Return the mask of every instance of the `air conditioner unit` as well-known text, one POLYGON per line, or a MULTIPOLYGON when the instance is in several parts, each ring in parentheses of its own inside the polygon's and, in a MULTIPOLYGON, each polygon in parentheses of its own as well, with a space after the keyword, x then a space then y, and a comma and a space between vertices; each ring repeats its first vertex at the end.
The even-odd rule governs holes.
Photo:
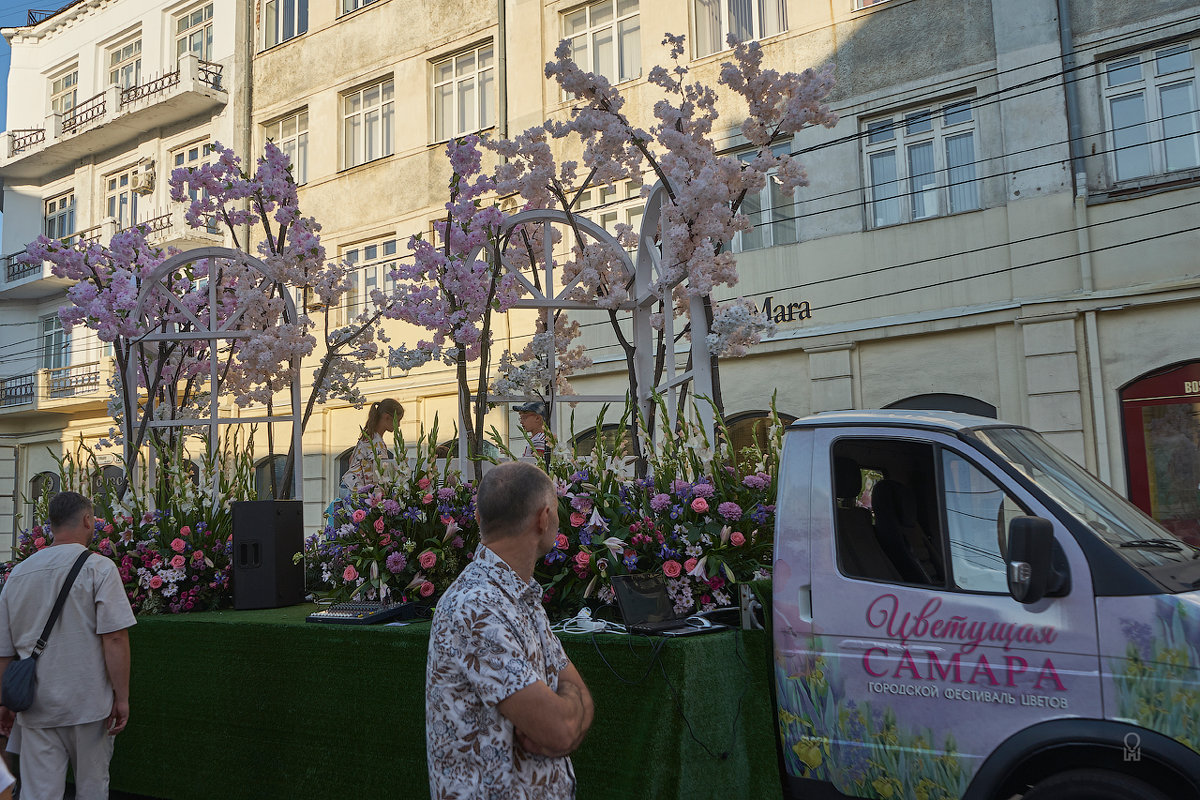
POLYGON ((155 182, 155 172, 154 161, 151 159, 147 159, 141 162, 132 177, 131 186, 132 191, 138 194, 147 195, 153 193, 155 182))

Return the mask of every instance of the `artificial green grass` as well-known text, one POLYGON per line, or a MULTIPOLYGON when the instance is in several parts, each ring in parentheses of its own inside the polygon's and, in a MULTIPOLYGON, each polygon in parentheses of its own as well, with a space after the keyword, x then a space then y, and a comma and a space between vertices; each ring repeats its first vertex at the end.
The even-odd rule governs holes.
MULTIPOLYGON (((118 738, 112 768, 113 790, 175 800, 198 798, 261 798, 428 797, 424 731, 424 685, 429 623, 421 622, 404 627, 319 625, 303 622, 313 605, 283 609, 142 617, 131 633, 133 669, 130 725, 118 738)), ((780 793, 769 686, 771 660, 765 632, 730 631, 670 640, 612 635, 563 636, 565 647, 592 690, 597 711, 591 734, 573 758, 580 800, 607 798, 778 798, 780 793)))

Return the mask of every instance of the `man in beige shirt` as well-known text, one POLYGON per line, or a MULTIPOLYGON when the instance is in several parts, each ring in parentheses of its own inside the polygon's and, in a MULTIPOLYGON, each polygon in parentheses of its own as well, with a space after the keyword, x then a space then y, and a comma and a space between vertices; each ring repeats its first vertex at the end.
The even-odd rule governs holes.
MULTIPOLYGON (((108 796, 108 771, 115 737, 128 723, 130 659, 128 630, 136 621, 114 562, 99 554, 85 560, 38 662, 36 696, 32 706, 16 716, 12 738, 19 746, 22 800, 62 799, 68 762, 74 771, 77 800, 102 800, 108 796)), ((51 500, 48 511, 54 542, 17 565, 0 592, 0 673, 6 668, 15 655, 28 659, 44 627, 70 567, 92 541, 95 526, 92 502, 75 492, 61 492, 51 500)), ((6 708, 0 710, 0 734, 13 727, 13 713, 6 708)))

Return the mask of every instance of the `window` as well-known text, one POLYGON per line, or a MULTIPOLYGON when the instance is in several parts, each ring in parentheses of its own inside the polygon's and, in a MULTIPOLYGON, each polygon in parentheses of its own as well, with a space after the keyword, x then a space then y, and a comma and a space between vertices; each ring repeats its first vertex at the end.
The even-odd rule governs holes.
POLYGON ((42 369, 56 369, 65 367, 69 365, 70 335, 65 332, 57 315, 42 317, 42 369))
MULTIPOLYGON (((196 142, 173 150, 171 156, 172 170, 180 168, 194 169, 204 163, 213 150, 212 144, 205 142, 196 142)), ((208 223, 206 227, 207 232, 215 234, 219 232, 217 221, 214 216, 209 216, 208 223)), ((193 201, 199 199, 201 190, 193 186, 188 189, 189 198, 193 201)))
POLYGON ((454 137, 472 133, 495 124, 495 101, 493 95, 494 71, 493 47, 488 44, 433 63, 434 141, 444 141, 454 137))
POLYGON ((106 214, 116 220, 118 229, 123 230, 131 226, 137 220, 137 205, 138 195, 132 191, 132 184, 137 168, 106 177, 105 204, 106 214))
MULTIPOLYGON (((755 447, 764 452, 769 449, 769 439, 772 417, 770 411, 753 411, 734 415, 728 419, 726 424, 730 437, 730 443, 735 454, 740 460, 745 454, 744 449, 755 447)), ((796 417, 786 414, 780 414, 780 423, 785 427, 795 421, 796 417)))
POLYGON ((868 121, 864 149, 866 173, 869 181, 871 218, 876 227, 929 218, 949 213, 976 210, 980 207, 976 176, 973 109, 970 99, 868 121))
POLYGON ((306 109, 264 126, 265 138, 275 143, 290 159, 293 178, 297 184, 304 184, 307 180, 307 143, 308 111, 306 109))
POLYGON ((888 1, 886 0, 856 0, 856 8, 861 9, 881 4, 888 1))
POLYGON ((267 0, 264 11, 264 43, 267 48, 288 40, 306 32, 308 23, 308 0, 267 0))
POLYGON ((943 479, 946 502, 946 522, 955 587, 967 591, 1008 593, 1006 569, 1007 534, 1010 520, 1025 513, 1013 500, 984 473, 968 461, 952 451, 944 450, 942 454, 943 479))
POLYGON ((375 0, 342 0, 342 13, 345 14, 366 6, 375 0))
POLYGON ((32 502, 35 507, 42 503, 44 498, 46 502, 60 492, 61 480, 58 474, 49 471, 36 474, 30 481, 30 494, 32 502))
POLYGON ((343 141, 345 156, 344 165, 348 168, 389 155, 393 152, 394 102, 394 82, 389 78, 381 82, 343 96, 343 141))
MULTIPOLYGON (((639 233, 646 203, 641 196, 641 184, 630 179, 612 186, 598 186, 586 189, 579 198, 577 206, 587 217, 615 236, 617 223, 629 224, 635 233, 639 233)), ((636 253, 636 247, 630 250, 636 253)))
POLYGON ((213 4, 209 3, 177 18, 176 25, 176 59, 190 53, 202 60, 211 61, 213 41, 213 4))
POLYGON ((1104 66, 1103 89, 1109 128, 1111 132, 1112 169, 1116 182, 1130 180, 1200 167, 1200 116, 1197 104, 1194 61, 1189 44, 1185 43, 1111 61, 1104 66))
POLYGON ((256 496, 259 500, 282 499, 290 498, 292 493, 292 485, 283 485, 286 457, 282 455, 276 455, 272 458, 268 457, 261 460, 255 465, 255 484, 256 496), (272 466, 273 469, 277 498, 272 496, 272 466))
POLYGON ((395 285, 389 274, 395 269, 398 258, 398 241, 394 238, 387 238, 365 243, 361 243, 342 251, 342 261, 354 268, 350 275, 352 287, 344 296, 344 308, 347 320, 351 320, 368 308, 372 291, 379 289, 390 295, 395 285))
POLYGON ((69 192, 46 201, 45 208, 45 235, 51 239, 66 240, 75 233, 75 200, 73 192, 69 192))
POLYGON ((113 49, 109 53, 109 83, 114 84, 123 89, 128 89, 140 84, 141 52, 141 41, 139 39, 113 49))
MULTIPOLYGON (((755 227, 752 231, 735 235, 732 246, 734 252, 741 252, 798 242, 797 216, 794 198, 783 193, 772 174, 768 179, 766 185, 760 192, 753 194, 747 193, 739 209, 755 227)), ((787 154, 790 149, 789 144, 777 144, 771 148, 776 156, 787 154)), ((744 160, 752 160, 758 153, 750 152, 739 156, 744 160)))
POLYGON ((73 109, 77 102, 78 80, 78 71, 74 70, 52 80, 51 85, 51 109, 54 114, 65 115, 73 109))
POLYGON ((697 58, 726 49, 728 35, 733 34, 740 42, 767 37, 787 30, 786 9, 785 0, 693 0, 693 38, 697 58))
POLYGON ((640 24, 637 0, 602 0, 564 14, 564 36, 571 40, 571 57, 582 69, 605 76, 612 84, 641 76, 640 39, 640 24))

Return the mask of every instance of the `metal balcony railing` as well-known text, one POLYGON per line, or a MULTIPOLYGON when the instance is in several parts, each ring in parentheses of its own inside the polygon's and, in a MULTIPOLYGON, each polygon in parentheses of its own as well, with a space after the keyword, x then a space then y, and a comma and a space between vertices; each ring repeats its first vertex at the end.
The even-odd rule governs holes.
POLYGON ((180 82, 180 71, 177 69, 173 71, 120 91, 120 105, 123 107, 128 104, 165 91, 180 82))
POLYGON ((9 131, 9 158, 17 154, 38 144, 41 144, 45 139, 45 128, 39 128, 37 129, 16 129, 9 131))
POLYGON ((123 232, 136 229, 141 229, 143 235, 148 235, 166 230, 170 228, 172 223, 172 216, 171 212, 167 211, 150 218, 134 223, 119 230, 119 232, 123 232))
POLYGON ((35 400, 37 374, 26 374, 10 377, 0 378, 0 407, 6 407, 31 403, 35 400))
POLYGON ((26 250, 22 250, 3 256, 5 283, 11 283, 17 281, 33 273, 41 271, 41 263, 24 260, 26 250))
POLYGON ((198 67, 198 76, 201 82, 206 84, 215 90, 220 90, 223 69, 223 65, 218 63, 204 60, 199 60, 198 67))
POLYGON ((46 370, 48 394, 50 398, 67 398, 87 394, 91 394, 99 391, 101 384, 101 366, 98 362, 46 370))
POLYGON ((92 120, 104 115, 106 108, 105 92, 102 92, 75 106, 68 115, 63 117, 61 127, 63 134, 73 133, 92 120))

